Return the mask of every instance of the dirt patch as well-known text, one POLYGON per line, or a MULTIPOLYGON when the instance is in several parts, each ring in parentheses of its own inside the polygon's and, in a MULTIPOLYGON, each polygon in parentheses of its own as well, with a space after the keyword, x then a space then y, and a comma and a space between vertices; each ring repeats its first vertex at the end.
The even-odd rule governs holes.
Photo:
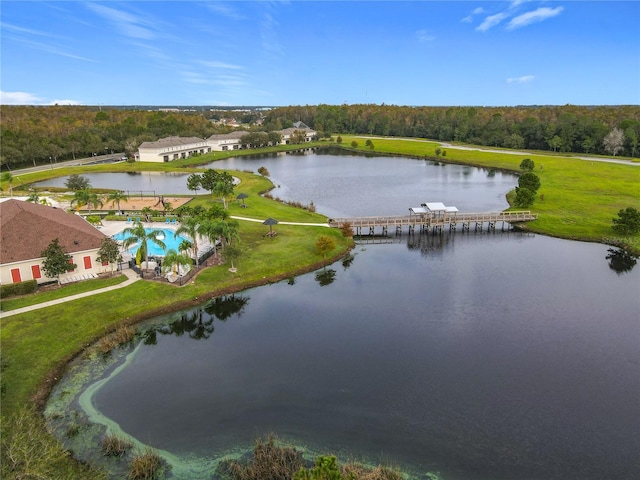
MULTIPOLYGON (((167 196, 141 197, 131 196, 128 200, 120 202, 120 210, 126 211, 139 211, 147 207, 157 211, 165 211, 168 202, 172 209, 177 209, 192 200, 192 197, 171 197, 167 196)), ((105 203, 101 209, 101 211, 107 211, 117 209, 117 206, 110 203, 105 203)))

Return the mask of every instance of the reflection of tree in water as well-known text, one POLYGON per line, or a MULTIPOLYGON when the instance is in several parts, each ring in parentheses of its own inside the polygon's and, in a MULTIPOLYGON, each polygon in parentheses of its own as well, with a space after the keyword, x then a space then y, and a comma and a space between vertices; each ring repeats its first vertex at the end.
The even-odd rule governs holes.
POLYGON ((638 257, 628 252, 623 249, 615 249, 611 248, 613 249, 608 249, 609 254, 605 257, 609 262, 609 267, 613 270, 619 275, 630 271, 633 269, 637 262, 638 257))
POLYGON ((187 312, 182 313, 179 319, 174 321, 169 324, 150 329, 144 334, 144 344, 153 345, 157 343, 157 333, 164 335, 172 335, 181 336, 186 334, 191 338, 195 340, 207 339, 214 333, 214 321, 216 318, 221 321, 225 321, 234 315, 240 316, 244 308, 249 303, 249 298, 241 295, 226 295, 228 296, 218 297, 214 299, 206 305, 187 312))
POLYGON ((334 282, 337 271, 333 269, 324 269, 321 271, 316 273, 315 279, 321 286, 325 286, 330 284, 334 282))
POLYGON ((249 297, 245 297, 241 295, 232 294, 224 297, 217 297, 204 307, 204 311, 210 315, 213 315, 221 321, 225 321, 232 316, 237 314, 239 316, 241 315, 244 308, 249 303, 249 297))
POLYGON ((351 267, 352 264, 355 258, 355 254, 348 253, 342 260, 342 265, 345 270, 346 270, 351 267))

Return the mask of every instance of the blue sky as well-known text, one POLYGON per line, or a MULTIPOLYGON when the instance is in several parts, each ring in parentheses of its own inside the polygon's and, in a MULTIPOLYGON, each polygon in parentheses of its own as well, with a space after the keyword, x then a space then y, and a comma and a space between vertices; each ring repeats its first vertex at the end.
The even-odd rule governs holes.
POLYGON ((631 1, 350 1, 101 1, 1 1, 0 104, 167 105, 294 105, 380 103, 399 105, 460 105, 493 106, 563 104, 589 105, 640 104, 640 0, 631 1))

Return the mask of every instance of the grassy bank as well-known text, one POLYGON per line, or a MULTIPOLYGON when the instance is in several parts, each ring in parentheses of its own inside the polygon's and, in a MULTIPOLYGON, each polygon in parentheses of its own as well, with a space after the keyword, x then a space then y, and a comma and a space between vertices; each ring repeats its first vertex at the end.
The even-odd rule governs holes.
MULTIPOLYGON (((37 411, 26 406, 43 402, 50 388, 62 372, 67 361, 102 336, 124 323, 133 323, 165 312, 196 305, 211 297, 282 279, 319 267, 324 259, 316 252, 315 241, 319 235, 331 235, 337 242, 336 257, 346 252, 351 245, 338 231, 321 227, 277 225, 278 236, 269 239, 263 236, 267 228, 259 223, 241 221, 242 255, 235 263, 239 271, 233 275, 225 265, 204 270, 190 283, 183 287, 151 282, 138 282, 126 288, 3 319, 0 334, 2 351, 2 478, 97 478, 96 472, 76 464, 48 434, 37 411)), ((640 167, 585 161, 572 158, 536 155, 520 156, 498 153, 445 149, 447 153, 443 161, 518 172, 522 158, 533 158, 542 184, 537 201, 531 209, 540 215, 538 220, 526 225, 532 231, 560 237, 623 245, 640 252, 640 235, 623 238, 614 235, 611 220, 620 209, 630 206, 640 208, 640 167)), ((247 192, 246 209, 234 201, 229 204, 230 215, 259 219, 272 217, 282 221, 316 223, 326 221, 323 216, 282 204, 258 195, 272 187, 270 180, 245 172, 232 172, 242 180, 235 193, 247 192)), ((66 168, 16 176, 13 187, 53 177, 77 173, 155 170, 184 172, 188 163, 207 162, 223 157, 205 155, 181 164, 119 164, 66 168)), ((375 152, 434 159, 438 143, 380 139, 374 139, 375 152)), ((200 191, 192 203, 207 205, 212 201, 211 195, 200 191)), ((366 138, 343 136, 345 146, 356 138, 364 152, 366 138)), ((14 301, 38 303, 49 299, 38 294, 30 299, 22 298, 14 301)), ((73 294, 68 286, 58 292, 73 294)))
MULTIPOLYGON (((538 220, 526 224, 525 228, 533 232, 569 239, 598 242, 622 246, 635 253, 640 253, 640 235, 621 237, 612 230, 612 218, 616 217, 619 210, 629 207, 640 209, 640 166, 582 160, 563 156, 543 155, 523 155, 465 150, 442 147, 437 143, 411 140, 383 139, 372 139, 376 152, 435 159, 445 162, 472 165, 489 169, 498 169, 520 173, 519 164, 525 157, 535 161, 535 174, 539 176, 541 184, 536 201, 530 209, 538 215, 538 220), (436 156, 436 147, 446 151, 446 156, 436 156)), ((360 151, 372 151, 365 145, 366 137, 344 135, 342 145, 350 145, 353 140, 358 141, 360 151)))

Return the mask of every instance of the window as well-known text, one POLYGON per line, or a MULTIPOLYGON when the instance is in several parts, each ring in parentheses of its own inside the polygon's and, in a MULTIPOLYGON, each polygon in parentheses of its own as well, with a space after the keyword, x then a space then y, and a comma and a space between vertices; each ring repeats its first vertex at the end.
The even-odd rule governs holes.
POLYGON ((22 281, 21 278, 20 269, 18 268, 13 268, 15 269, 11 269, 11 274, 12 280, 14 283, 18 283, 22 281))
MULTIPOLYGON (((67 271, 70 272, 74 271, 76 269, 71 266, 70 267, 67 271)), ((73 258, 70 258, 69 261, 70 264, 73 265, 73 258)))
POLYGON ((32 265, 31 268, 32 274, 32 278, 34 279, 38 279, 42 277, 40 267, 39 265, 32 265))
POLYGON ((168 155, 164 155, 163 157, 163 161, 166 162, 170 161, 169 160, 169 156, 168 155))
POLYGON ((88 270, 92 268, 91 256, 86 256, 84 257, 83 258, 84 266, 85 270, 88 270))

